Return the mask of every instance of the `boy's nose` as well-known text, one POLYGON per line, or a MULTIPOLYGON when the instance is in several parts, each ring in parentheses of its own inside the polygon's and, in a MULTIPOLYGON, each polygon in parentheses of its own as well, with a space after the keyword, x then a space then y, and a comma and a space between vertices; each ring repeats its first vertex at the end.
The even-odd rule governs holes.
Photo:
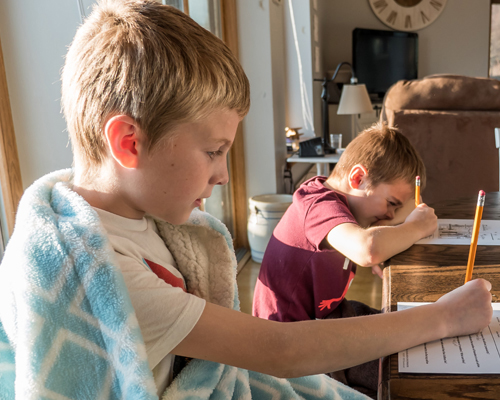
POLYGON ((219 180, 216 184, 219 185, 226 185, 229 181, 229 177, 227 173, 226 173, 224 177, 219 180))
POLYGON ((216 172, 212 178, 212 183, 216 185, 224 185, 228 183, 229 181, 229 177, 227 165, 225 162, 224 165, 219 169, 216 172))
POLYGON ((393 210, 388 210, 386 214, 386 219, 391 220, 393 219, 395 214, 393 210))

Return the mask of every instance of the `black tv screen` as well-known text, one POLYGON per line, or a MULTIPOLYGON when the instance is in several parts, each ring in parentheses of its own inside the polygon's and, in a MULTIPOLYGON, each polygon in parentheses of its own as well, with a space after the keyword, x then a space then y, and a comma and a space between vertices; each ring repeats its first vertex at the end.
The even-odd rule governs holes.
POLYGON ((353 67, 359 83, 364 83, 372 99, 382 99, 389 87, 400 80, 418 79, 418 33, 354 28, 353 33, 353 67))

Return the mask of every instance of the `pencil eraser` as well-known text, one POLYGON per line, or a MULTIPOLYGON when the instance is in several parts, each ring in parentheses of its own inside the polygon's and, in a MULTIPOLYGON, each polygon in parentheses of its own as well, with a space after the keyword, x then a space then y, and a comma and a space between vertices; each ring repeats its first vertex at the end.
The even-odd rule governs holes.
POLYGON ((485 194, 484 190, 480 190, 479 193, 480 196, 485 196, 485 194))
POLYGON ((416 176, 416 180, 420 180, 420 176, 416 176))

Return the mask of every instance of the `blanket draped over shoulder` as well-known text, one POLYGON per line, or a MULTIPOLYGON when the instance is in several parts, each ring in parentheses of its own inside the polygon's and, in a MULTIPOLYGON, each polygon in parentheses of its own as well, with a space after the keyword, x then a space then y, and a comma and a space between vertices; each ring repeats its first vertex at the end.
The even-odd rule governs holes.
MULTIPOLYGON (((145 347, 128 292, 116 263, 112 249, 97 214, 88 203, 71 189, 72 170, 61 170, 41 178, 27 189, 19 205, 14 233, 10 239, 0 267, 0 399, 90 399, 157 399, 153 377, 147 361, 145 347)), ((292 379, 282 379, 221 364, 193 359, 177 376, 161 398, 170 399, 367 399, 364 395, 323 375, 292 379)), ((239 310, 235 271, 236 263, 230 235, 223 224, 208 214, 195 210, 186 224, 177 226, 157 221, 159 229, 190 289, 208 301, 239 310)))

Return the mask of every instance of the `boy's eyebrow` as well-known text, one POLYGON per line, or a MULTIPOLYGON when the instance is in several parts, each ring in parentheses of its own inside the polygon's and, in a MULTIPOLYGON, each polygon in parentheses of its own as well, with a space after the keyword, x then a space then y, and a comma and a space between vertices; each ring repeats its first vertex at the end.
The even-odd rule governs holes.
POLYGON ((227 139, 222 138, 220 139, 214 139, 214 142, 218 144, 219 143, 223 144, 224 145, 231 145, 232 143, 231 141, 227 139))

